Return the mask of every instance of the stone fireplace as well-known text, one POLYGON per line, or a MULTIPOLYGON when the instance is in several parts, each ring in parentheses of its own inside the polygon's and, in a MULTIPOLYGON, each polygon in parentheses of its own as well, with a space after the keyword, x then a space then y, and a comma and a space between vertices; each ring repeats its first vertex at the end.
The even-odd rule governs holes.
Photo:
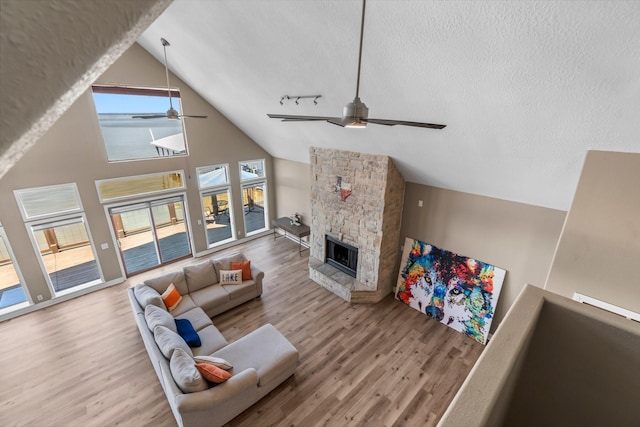
MULTIPOLYGON (((331 149, 312 147, 310 151, 311 175, 311 225, 309 270, 311 279, 345 300, 354 303, 377 302, 393 291, 397 278, 397 265, 399 260, 400 230, 404 191, 404 180, 390 157, 331 149), (346 249, 355 249, 357 265, 347 258, 346 263, 356 267, 343 268, 327 260, 328 251, 335 243, 346 249)), ((344 249, 338 249, 338 264, 345 264, 344 249)))

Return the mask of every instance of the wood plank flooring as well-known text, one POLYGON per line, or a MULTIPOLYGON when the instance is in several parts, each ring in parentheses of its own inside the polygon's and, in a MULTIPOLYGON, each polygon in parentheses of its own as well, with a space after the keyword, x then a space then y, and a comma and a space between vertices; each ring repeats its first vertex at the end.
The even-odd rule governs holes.
MULTIPOLYGON (((296 242, 267 236, 217 254, 229 253, 240 249, 265 272, 264 296, 213 318, 214 322, 230 343, 263 324, 272 323, 299 349, 301 358, 296 374, 256 404, 230 422, 228 426, 429 426, 436 424, 482 351, 483 346, 395 300, 391 295, 378 304, 350 305, 308 279, 308 251, 299 256, 296 242)), ((89 294, 0 324, 0 426, 176 426, 175 421, 135 325, 125 289, 147 278, 190 264, 200 262, 202 258, 187 260, 130 278, 123 284, 89 294)))

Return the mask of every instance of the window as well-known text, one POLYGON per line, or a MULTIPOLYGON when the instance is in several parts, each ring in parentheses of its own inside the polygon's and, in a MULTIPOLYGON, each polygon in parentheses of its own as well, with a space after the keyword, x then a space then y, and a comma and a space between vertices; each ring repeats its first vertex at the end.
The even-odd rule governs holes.
POLYGON ((231 209, 232 202, 228 171, 228 165, 219 165, 197 168, 198 182, 200 190, 204 221, 208 245, 208 247, 214 247, 235 240, 234 229, 234 221, 231 209))
POLYGON ((240 162, 241 176, 242 181, 255 179, 256 178, 265 178, 264 160, 255 160, 253 161, 246 161, 240 162))
POLYGON ((69 213, 82 211, 80 197, 75 183, 65 184, 18 190, 13 190, 23 217, 25 221, 69 213))
POLYGON ((228 172, 228 165, 217 165, 197 168, 198 184, 200 189, 212 188, 230 184, 229 183, 228 172))
POLYGON ((95 181, 99 197, 101 202, 137 197, 142 195, 166 193, 185 188, 184 171, 174 171, 172 172, 160 173, 95 181))
POLYGON ((75 182, 51 186, 17 190, 13 191, 30 233, 33 246, 37 254, 48 284, 56 296, 75 290, 80 286, 85 287, 104 282, 97 259, 94 245, 91 239, 79 194, 75 182))
MULTIPOLYGON (((161 89, 92 85, 93 96, 107 154, 108 161, 112 162, 181 156, 187 155, 187 147, 182 120, 171 120, 166 117, 166 112, 169 108, 169 90, 161 89), (149 116, 156 115, 161 116, 156 118, 137 118, 133 116, 149 116)), ((172 106, 180 113, 180 92, 173 88, 170 92, 172 106)))
POLYGON ((3 228, 0 224, 0 313, 2 313, 24 307, 29 305, 28 297, 23 285, 24 281, 20 272, 14 260, 14 258, 3 228))
POLYGON ((29 229, 49 285, 56 296, 63 294, 80 286, 84 287, 101 283, 102 279, 100 270, 96 260, 95 250, 89 235, 85 216, 81 215, 55 221, 36 224, 29 224, 29 229))
POLYGON ((240 162, 240 178, 242 182, 242 193, 244 212, 246 235, 250 235, 267 229, 267 222, 268 214, 267 210, 266 183, 265 162, 262 158, 261 160, 244 161, 240 162))

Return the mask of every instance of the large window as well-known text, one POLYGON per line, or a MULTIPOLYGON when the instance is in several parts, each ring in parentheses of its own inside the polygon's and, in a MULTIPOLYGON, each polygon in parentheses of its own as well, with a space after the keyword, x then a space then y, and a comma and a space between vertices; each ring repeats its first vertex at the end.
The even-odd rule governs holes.
POLYGON ((207 237, 208 247, 212 247, 235 240, 234 225, 233 215, 231 210, 232 200, 228 172, 228 166, 227 164, 197 168, 198 182, 200 191, 204 223, 207 237))
POLYGON ((29 225, 33 240, 36 244, 42 265, 46 273, 47 281, 56 296, 63 294, 80 286, 86 286, 98 284, 102 282, 100 270, 96 260, 96 254, 87 229, 84 215, 56 221, 29 225))
MULTIPOLYGON (((109 162, 181 156, 188 154, 182 120, 171 120, 166 117, 166 112, 169 108, 169 91, 165 89, 160 89, 92 85, 94 100, 109 162), (141 118, 152 115, 161 116, 154 118, 141 118)), ((171 89, 171 102, 175 110, 180 114, 180 94, 178 90, 171 89)))
POLYGON ((173 192, 178 189, 182 189, 186 188, 183 171, 175 171, 171 172, 167 172, 102 180, 96 181, 96 187, 101 202, 135 198, 145 195, 173 192))
POLYGON ((266 190, 267 184, 265 169, 265 161, 261 160, 244 161, 240 162, 240 177, 242 184, 242 194, 244 210, 245 226, 245 234, 248 235, 254 234, 267 229, 267 225, 268 211, 266 190))
POLYGON ((79 288, 102 283, 103 279, 87 224, 79 194, 75 183, 16 190, 14 193, 30 234, 31 239, 47 281, 55 297, 79 288))

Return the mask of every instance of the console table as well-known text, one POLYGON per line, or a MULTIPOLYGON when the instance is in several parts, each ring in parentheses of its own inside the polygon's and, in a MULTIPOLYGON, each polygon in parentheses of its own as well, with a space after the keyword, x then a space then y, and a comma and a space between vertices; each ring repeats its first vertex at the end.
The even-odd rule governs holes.
POLYGON ((288 233, 298 238, 299 246, 299 254, 301 254, 303 250, 301 237, 310 236, 310 227, 306 225, 302 224, 298 225, 292 225, 290 219, 287 217, 282 217, 271 221, 274 229, 274 241, 277 237, 276 229, 279 228, 284 231, 286 237, 288 233))

